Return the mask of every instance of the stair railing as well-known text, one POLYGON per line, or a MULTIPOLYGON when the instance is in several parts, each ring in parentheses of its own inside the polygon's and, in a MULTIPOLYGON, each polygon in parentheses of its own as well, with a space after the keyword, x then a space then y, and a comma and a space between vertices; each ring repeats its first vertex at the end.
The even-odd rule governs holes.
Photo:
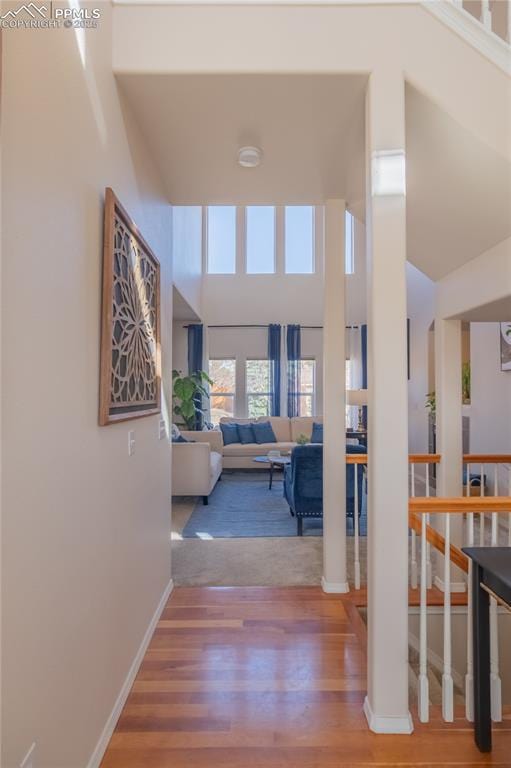
MULTIPOLYGON (((451 542, 451 515, 461 515, 466 517, 466 545, 473 544, 474 515, 481 521, 487 513, 498 520, 498 515, 511 515, 511 496, 481 496, 477 497, 445 498, 411 498, 409 505, 409 528, 420 535, 421 562, 420 575, 419 661, 418 711, 421 722, 429 722, 429 698, 427 624, 428 617, 427 548, 428 543, 443 555, 443 653, 442 686, 442 716, 447 723, 454 720, 454 691, 452 665, 451 565, 455 565, 468 577, 470 573, 470 563, 460 548, 451 542), (443 536, 428 523, 429 515, 443 515, 443 536)), ((499 675, 497 609, 496 605, 490 616, 492 718, 496 723, 502 719, 501 684, 499 675)), ((468 720, 473 720, 473 659, 471 579, 467 580, 467 653, 465 683, 465 713, 468 720)), ((499 545, 498 525, 492 527, 491 547, 499 545)), ((506 533, 506 544, 510 543, 510 533, 506 533)))

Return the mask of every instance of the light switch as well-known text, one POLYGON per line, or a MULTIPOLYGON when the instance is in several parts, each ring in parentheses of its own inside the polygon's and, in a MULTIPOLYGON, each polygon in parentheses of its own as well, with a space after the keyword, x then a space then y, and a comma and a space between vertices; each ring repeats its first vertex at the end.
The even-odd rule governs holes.
POLYGON ((128 452, 129 456, 132 456, 135 452, 135 433, 133 430, 128 432, 128 452))
POLYGON ((160 418, 159 422, 158 431, 158 436, 160 440, 166 438, 166 425, 164 420, 160 418))

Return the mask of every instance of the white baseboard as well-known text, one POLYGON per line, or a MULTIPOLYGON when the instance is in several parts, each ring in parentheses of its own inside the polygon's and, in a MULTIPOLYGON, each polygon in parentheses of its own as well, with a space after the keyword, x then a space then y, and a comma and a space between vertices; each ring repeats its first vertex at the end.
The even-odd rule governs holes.
POLYGON ((413 721, 410 713, 403 717, 382 717, 378 716, 373 713, 367 695, 364 701, 363 708, 370 730, 376 733, 383 734, 401 734, 408 735, 413 733, 413 721))
MULTIPOLYGON (((450 582, 450 593, 462 593, 466 592, 466 582, 450 582)), ((445 584, 443 579, 436 575, 434 579, 434 584, 440 591, 445 592, 445 584)))
POLYGON ((157 624, 161 614, 172 591, 174 586, 173 580, 171 578, 166 587, 145 633, 144 637, 132 663, 121 689, 96 746, 88 763, 86 768, 99 768, 105 752, 123 708, 157 624))
POLYGON ((338 582, 340 583, 330 582, 326 581, 325 577, 323 575, 321 582, 322 588, 325 593, 349 593, 349 586, 348 582, 338 582))

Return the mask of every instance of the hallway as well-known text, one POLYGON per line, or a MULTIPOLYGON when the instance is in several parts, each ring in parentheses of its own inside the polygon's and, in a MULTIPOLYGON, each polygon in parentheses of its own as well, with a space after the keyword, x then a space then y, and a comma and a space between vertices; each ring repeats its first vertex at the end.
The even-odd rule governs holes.
POLYGON ((362 709, 365 687, 365 627, 351 598, 327 595, 318 588, 195 588, 177 587, 163 613, 103 761, 102 768, 196 768, 222 766, 229 768, 347 768, 351 766, 452 766, 509 765, 510 715, 494 734, 493 756, 482 756, 473 745, 472 732, 461 719, 448 728, 433 712, 431 724, 422 727, 414 717, 416 730, 413 736, 376 736, 368 731, 362 709))

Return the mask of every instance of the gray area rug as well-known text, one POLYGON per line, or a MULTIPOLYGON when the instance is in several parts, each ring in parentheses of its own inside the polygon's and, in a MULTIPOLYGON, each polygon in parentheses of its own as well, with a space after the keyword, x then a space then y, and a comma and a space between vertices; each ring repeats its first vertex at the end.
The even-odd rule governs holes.
MULTIPOLYGON (((268 473, 235 472, 223 474, 222 481, 218 483, 209 498, 209 504, 205 507, 200 499, 197 503, 182 532, 182 538, 214 539, 222 538, 296 537, 296 520, 290 514, 288 505, 283 496, 283 486, 281 476, 274 477, 273 488, 268 490, 268 473)), ((323 530, 322 519, 305 518, 303 528, 303 537, 322 536, 323 530)), ((364 504, 360 525, 361 536, 366 534, 366 517, 364 504)), ((352 522, 348 521, 347 534, 353 535, 352 522)))

